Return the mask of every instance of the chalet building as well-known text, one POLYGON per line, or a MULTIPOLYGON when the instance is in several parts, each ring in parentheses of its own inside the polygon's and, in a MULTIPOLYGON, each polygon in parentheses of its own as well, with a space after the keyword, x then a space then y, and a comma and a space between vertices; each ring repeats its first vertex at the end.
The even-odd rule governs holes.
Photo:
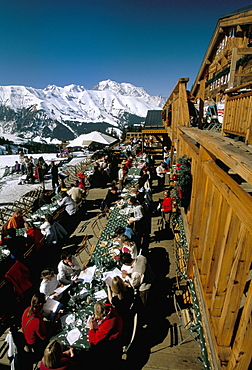
POLYGON ((170 139, 165 128, 164 129, 162 118, 162 110, 148 110, 144 125, 141 132, 126 132, 126 141, 129 141, 134 138, 142 141, 142 150, 151 155, 156 155, 161 154, 162 156, 163 151, 163 147, 166 146, 169 150, 171 144, 170 139))
POLYGON ((178 258, 178 280, 189 286, 193 297, 192 305, 198 313, 197 324, 202 328, 201 344, 205 367, 213 369, 244 370, 251 368, 252 349, 252 255, 251 251, 252 241, 252 99, 252 5, 223 16, 219 19, 208 48, 191 91, 192 99, 188 99, 187 88, 188 78, 180 78, 163 107, 162 122, 171 140, 174 188, 179 189, 179 217, 183 220, 176 225, 175 251, 178 258), (179 165, 174 162, 173 155, 176 149, 179 165), (215 107, 217 117, 212 114, 210 107, 215 107), (218 116, 220 107, 222 111, 222 119, 218 116), (205 119, 208 112, 210 119, 209 123, 205 119), (224 96, 219 94, 220 89, 224 91, 224 96), (189 170, 190 176, 184 177, 189 170), (194 117, 192 108, 196 108, 194 117), (221 101, 222 107, 216 105, 221 101))

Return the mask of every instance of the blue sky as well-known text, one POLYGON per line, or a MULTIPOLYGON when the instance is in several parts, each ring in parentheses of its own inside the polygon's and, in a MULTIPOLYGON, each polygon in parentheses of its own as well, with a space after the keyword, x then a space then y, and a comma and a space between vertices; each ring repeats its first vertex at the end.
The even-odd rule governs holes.
POLYGON ((110 79, 119 82, 127 82, 143 87, 152 95, 161 94, 166 97, 170 94, 178 79, 182 77, 190 77, 188 88, 192 86, 219 17, 226 13, 251 4, 251 0, 214 0, 210 1, 188 0, 0 0, 0 85, 21 85, 44 88, 49 84, 64 86, 72 83, 82 85, 88 89, 101 80, 110 79))

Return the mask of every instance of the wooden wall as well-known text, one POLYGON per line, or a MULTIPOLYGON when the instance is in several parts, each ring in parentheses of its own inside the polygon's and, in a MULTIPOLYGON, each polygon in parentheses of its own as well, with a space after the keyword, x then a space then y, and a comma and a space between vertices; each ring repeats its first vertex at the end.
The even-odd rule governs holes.
POLYGON ((244 184, 252 188, 252 149, 241 142, 236 142, 219 134, 205 131, 190 127, 186 123, 186 108, 183 91, 187 87, 180 81, 181 89, 177 89, 169 98, 169 104, 172 104, 172 125, 167 129, 172 138, 173 151, 177 149, 177 158, 187 155, 191 159, 192 189, 189 207, 186 212, 182 209, 183 221, 185 228, 189 252, 187 271, 187 276, 195 282, 200 302, 202 318, 210 361, 213 369, 244 370, 248 369, 251 363, 252 353, 251 349, 252 337, 252 285, 251 281, 252 271, 252 198, 249 192, 245 191, 244 184), (183 99, 179 104, 179 99, 183 99))
MULTIPOLYGON (((205 308, 205 318, 208 322, 209 332, 213 347, 216 351, 216 357, 219 361, 219 366, 229 369, 248 369, 251 359, 251 345, 252 331, 251 316, 252 300, 249 294, 252 288, 251 278, 252 216, 252 197, 225 172, 217 163, 209 145, 200 144, 193 146, 188 139, 189 132, 183 133, 183 129, 179 133, 178 148, 178 158, 184 154, 192 158, 192 171, 193 183, 190 208, 184 216, 184 221, 187 225, 189 252, 188 277, 194 278, 198 283, 205 308)), ((218 145, 218 138, 215 143, 218 145)))

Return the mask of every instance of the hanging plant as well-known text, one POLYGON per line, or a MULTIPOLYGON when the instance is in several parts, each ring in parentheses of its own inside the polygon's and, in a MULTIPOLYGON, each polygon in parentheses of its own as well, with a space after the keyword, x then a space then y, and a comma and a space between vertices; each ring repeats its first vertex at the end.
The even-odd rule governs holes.
POLYGON ((178 205, 186 208, 189 206, 191 194, 192 181, 191 170, 191 158, 189 158, 185 155, 182 156, 182 157, 178 159, 178 164, 177 162, 175 173, 172 177, 172 179, 176 180, 175 187, 176 201, 178 205))

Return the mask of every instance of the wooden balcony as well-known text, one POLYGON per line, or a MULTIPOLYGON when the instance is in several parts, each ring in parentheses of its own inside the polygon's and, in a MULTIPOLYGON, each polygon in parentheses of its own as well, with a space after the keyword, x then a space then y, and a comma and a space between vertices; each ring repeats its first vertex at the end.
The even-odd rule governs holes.
POLYGON ((189 116, 186 98, 186 79, 180 79, 176 87, 166 103, 165 110, 169 103, 172 108, 172 115, 171 126, 167 127, 172 143, 172 153, 176 150, 178 159, 184 155, 191 159, 192 188, 188 208, 181 210, 189 253, 187 268, 187 277, 194 281, 202 315, 202 321, 208 352, 209 360, 213 369, 248 369, 251 364, 251 348, 252 326, 251 320, 252 294, 251 270, 252 262, 251 254, 252 236, 252 149, 241 141, 236 141, 223 135, 230 133, 247 138, 245 142, 250 144, 252 116, 251 102, 252 97, 251 93, 239 94, 233 97, 227 98, 222 132, 215 133, 190 127, 188 117, 189 116))

